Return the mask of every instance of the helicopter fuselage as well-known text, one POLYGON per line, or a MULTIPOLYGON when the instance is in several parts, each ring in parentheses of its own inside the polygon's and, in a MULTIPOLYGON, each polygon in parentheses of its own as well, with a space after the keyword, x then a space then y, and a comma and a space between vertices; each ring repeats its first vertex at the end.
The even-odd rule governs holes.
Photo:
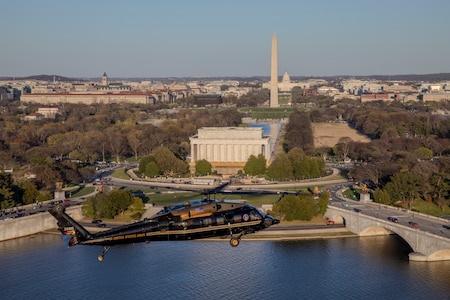
POLYGON ((252 205, 240 202, 204 199, 191 201, 172 206, 166 207, 151 217, 134 223, 95 233, 91 233, 66 214, 63 206, 54 207, 49 211, 58 221, 59 229, 63 235, 70 236, 68 245, 95 245, 110 246, 120 244, 155 241, 176 240, 189 240, 214 237, 230 237, 230 245, 237 246, 242 235, 259 231, 279 222, 279 220, 260 211, 252 205))

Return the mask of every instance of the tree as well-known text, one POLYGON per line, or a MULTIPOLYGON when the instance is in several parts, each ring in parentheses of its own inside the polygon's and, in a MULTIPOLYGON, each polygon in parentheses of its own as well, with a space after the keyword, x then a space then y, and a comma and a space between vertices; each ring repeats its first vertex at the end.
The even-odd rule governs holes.
POLYGON ((431 159, 433 155, 432 150, 425 147, 420 147, 415 150, 415 154, 421 159, 431 159))
POLYGON ((94 218, 107 218, 112 219, 116 216, 123 213, 134 203, 136 199, 128 191, 122 190, 113 190, 108 193, 98 193, 94 196, 87 199, 83 204, 83 212, 88 216, 94 218))
POLYGON ((161 172, 158 166, 155 161, 150 161, 145 167, 144 174, 146 177, 150 177, 150 178, 159 176, 160 174, 161 176, 161 172))
POLYGON ((314 143, 312 127, 310 118, 308 114, 304 112, 294 111, 289 117, 289 122, 286 127, 285 141, 283 147, 286 152, 288 152, 292 149, 297 147, 304 150, 308 154, 312 154, 314 147, 314 143))
POLYGON ((131 194, 131 193, 125 190, 113 190, 109 192, 108 196, 110 200, 114 216, 119 215, 123 215, 123 214, 133 202, 134 198, 131 194))
POLYGON ((27 181, 23 181, 18 184, 18 185, 23 192, 22 197, 22 203, 25 204, 29 204, 36 203, 37 200, 39 195, 39 192, 35 185, 31 182, 27 181))
POLYGON ((166 147, 157 147, 152 153, 152 155, 155 159, 155 161, 161 173, 166 176, 181 175, 186 175, 188 172, 188 167, 187 163, 179 159, 175 156, 173 152, 166 147))
POLYGON ((396 173, 392 178, 390 182, 386 184, 385 189, 389 194, 391 198, 394 203, 398 202, 407 207, 411 210, 413 205, 420 195, 420 191, 422 190, 423 186, 424 179, 414 174, 407 170, 396 173))
POLYGON ((2 209, 4 209, 14 207, 15 203, 14 198, 14 190, 13 192, 14 187, 12 175, 8 173, 0 172, 0 205, 2 209))
POLYGON ((310 177, 310 173, 308 169, 307 159, 309 159, 301 148, 296 147, 292 149, 287 153, 287 154, 292 166, 294 179, 304 179, 308 177, 310 177))
POLYGON ((198 161, 197 161, 195 165, 195 175, 198 176, 203 176, 210 175, 212 172, 212 166, 207 160, 203 159, 198 161))
POLYGON ((292 168, 291 163, 286 153, 282 152, 278 154, 277 154, 275 158, 267 170, 267 175, 270 179, 277 180, 289 180, 293 179, 293 172, 292 168))
POLYGON ((322 216, 326 212, 331 195, 329 191, 323 191, 322 193, 321 191, 318 201, 318 214, 322 214, 322 216))
POLYGON ((115 127, 108 127, 106 131, 106 135, 107 145, 112 154, 116 157, 116 162, 119 163, 121 154, 123 153, 126 148, 127 144, 125 143, 125 139, 123 135, 117 126, 113 126, 115 127))
POLYGON ((258 157, 253 156, 255 155, 250 155, 250 156, 246 163, 244 167, 244 170, 246 174, 255 176, 257 175, 261 175, 265 174, 266 170, 266 160, 264 156, 265 155, 259 154, 258 157))
POLYGON ((431 177, 429 181, 431 186, 431 193, 433 200, 439 208, 443 211, 446 205, 450 202, 449 198, 450 194, 450 180, 449 175, 441 172, 435 174, 431 177))
POLYGON ((128 133, 127 138, 129 144, 134 153, 136 159, 138 159, 138 156, 140 148, 144 143, 144 139, 145 135, 144 131, 140 130, 133 130, 128 133))
POLYGON ((383 204, 392 204, 390 194, 386 191, 380 188, 376 188, 374 192, 373 193, 373 197, 375 202, 383 204))
POLYGON ((353 142, 351 138, 347 137, 340 137, 338 141, 334 148, 336 155, 338 158, 338 159, 343 161, 343 160, 347 159, 349 154, 351 150, 352 142, 353 142))
POLYGON ((307 221, 311 220, 318 210, 316 206, 312 195, 307 195, 303 194, 298 196, 292 195, 286 195, 276 203, 273 207, 273 214, 283 220, 288 221, 299 220, 303 220, 307 221))

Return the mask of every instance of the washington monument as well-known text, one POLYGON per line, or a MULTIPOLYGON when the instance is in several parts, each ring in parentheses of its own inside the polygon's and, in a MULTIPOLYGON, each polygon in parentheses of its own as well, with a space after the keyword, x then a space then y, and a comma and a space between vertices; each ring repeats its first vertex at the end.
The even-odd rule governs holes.
POLYGON ((271 74, 270 95, 270 107, 278 107, 278 72, 277 51, 277 38, 276 33, 274 33, 272 39, 271 63, 271 74))

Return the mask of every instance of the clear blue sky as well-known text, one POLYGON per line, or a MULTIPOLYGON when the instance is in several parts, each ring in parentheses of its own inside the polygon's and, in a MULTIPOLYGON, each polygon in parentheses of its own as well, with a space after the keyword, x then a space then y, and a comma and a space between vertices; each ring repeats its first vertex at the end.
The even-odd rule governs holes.
POLYGON ((270 76, 271 37, 276 32, 278 39, 278 59, 280 75, 287 71, 291 76, 427 74, 431 73, 450 72, 450 0, 271 0, 229 0, 225 1, 207 0, 127 0, 82 0, 72 1, 50 0, 3 0, 1 4, 0 27, 0 76, 24 76, 42 74, 53 74, 72 77, 99 77, 104 71, 111 77, 172 77, 195 76, 270 76))

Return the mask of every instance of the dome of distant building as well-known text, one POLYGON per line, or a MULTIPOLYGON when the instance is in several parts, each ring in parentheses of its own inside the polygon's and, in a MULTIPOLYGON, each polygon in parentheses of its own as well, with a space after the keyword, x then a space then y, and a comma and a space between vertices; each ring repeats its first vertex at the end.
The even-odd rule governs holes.
POLYGON ((282 83, 289 83, 291 82, 290 77, 287 71, 286 71, 283 76, 282 79, 282 83))

